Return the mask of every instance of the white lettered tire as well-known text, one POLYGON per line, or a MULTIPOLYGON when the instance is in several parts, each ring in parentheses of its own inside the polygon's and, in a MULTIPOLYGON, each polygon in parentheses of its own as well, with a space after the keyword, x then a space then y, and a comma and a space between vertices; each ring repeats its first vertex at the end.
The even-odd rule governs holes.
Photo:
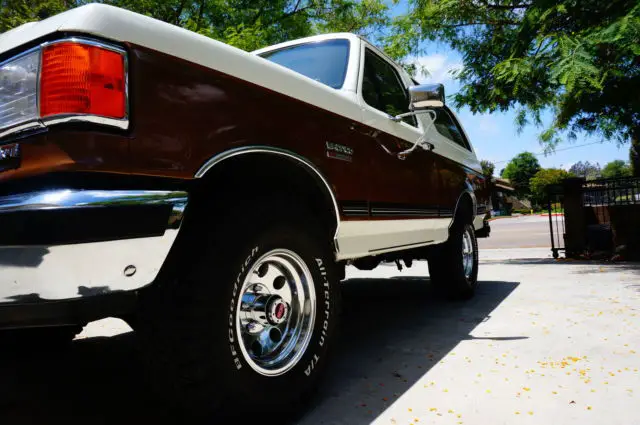
POLYGON ((234 240, 227 237, 211 245, 189 278, 165 284, 147 303, 151 303, 142 325, 144 346, 154 380, 181 408, 203 413, 214 411, 220 407, 242 406, 242 412, 257 411, 290 412, 315 389, 327 361, 339 314, 339 294, 330 244, 322 232, 309 227, 309 221, 290 218, 248 223, 242 236, 234 240))

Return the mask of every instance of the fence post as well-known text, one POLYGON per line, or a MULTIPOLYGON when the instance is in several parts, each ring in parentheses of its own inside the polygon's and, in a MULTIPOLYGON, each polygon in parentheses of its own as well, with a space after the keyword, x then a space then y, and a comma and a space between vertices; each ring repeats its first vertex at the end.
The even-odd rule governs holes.
POLYGON ((586 219, 583 204, 583 193, 582 186, 585 181, 585 178, 568 178, 563 181, 564 201, 565 235, 565 254, 567 258, 575 257, 583 253, 587 247, 587 237, 586 219))

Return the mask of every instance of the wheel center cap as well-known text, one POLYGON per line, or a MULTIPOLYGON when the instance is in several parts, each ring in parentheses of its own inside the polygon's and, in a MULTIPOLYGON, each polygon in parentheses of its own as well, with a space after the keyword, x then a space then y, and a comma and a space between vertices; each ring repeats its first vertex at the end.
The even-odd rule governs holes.
POLYGON ((287 303, 283 301, 280 297, 274 297, 269 303, 267 309, 267 317, 270 323, 275 325, 280 324, 286 320, 289 312, 289 307, 287 303))

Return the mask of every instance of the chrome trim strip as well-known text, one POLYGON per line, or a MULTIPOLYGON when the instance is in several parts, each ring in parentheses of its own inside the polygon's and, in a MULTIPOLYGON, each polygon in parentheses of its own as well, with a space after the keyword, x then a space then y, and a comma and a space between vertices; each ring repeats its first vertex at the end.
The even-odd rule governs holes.
POLYGON ((174 204, 174 209, 182 204, 186 204, 188 196, 186 192, 160 191, 127 191, 121 190, 117 191, 103 190, 79 190, 64 189, 60 190, 41 191, 0 197, 0 214, 7 212, 33 210, 47 210, 65 208, 107 207, 126 205, 153 204, 174 204))
POLYGON ((118 46, 104 42, 82 37, 69 37, 44 43, 11 57, 0 63, 1 66, 8 62, 18 59, 35 51, 40 49, 40 64, 38 70, 38 78, 36 91, 38 118, 25 122, 20 123, 10 128, 4 129, 0 129, 0 139, 13 134, 38 128, 46 128, 47 126, 71 122, 83 122, 115 127, 124 130, 129 128, 130 107, 129 96, 129 62, 126 50, 118 46), (53 45, 64 42, 71 42, 103 48, 123 55, 124 67, 125 101, 125 114, 124 118, 120 119, 111 118, 92 114, 74 114, 54 115, 42 118, 40 111, 40 90, 42 63, 42 52, 44 48, 53 45))
POLYGON ((172 205, 163 235, 128 239, 46 246, 37 245, 0 246, 0 304, 35 303, 56 300, 66 300, 121 291, 131 291, 139 289, 153 282, 160 270, 178 234, 188 200, 188 193, 173 191, 126 191, 76 190, 65 189, 20 194, 0 198, 0 220, 3 213, 19 214, 23 211, 33 215, 41 211, 60 209, 108 208, 121 206, 146 205, 172 205))
POLYGON ((372 253, 382 251, 386 251, 404 249, 419 247, 420 247, 431 244, 435 241, 433 240, 427 240, 429 241, 425 241, 416 243, 412 243, 394 246, 369 250, 372 253))
POLYGON ((194 175, 195 178, 201 178, 216 165, 225 160, 239 155, 257 153, 264 153, 280 155, 298 161, 312 170, 323 183, 332 200, 336 221, 336 230, 334 236, 334 241, 337 237, 341 223, 340 216, 340 211, 336 197, 328 181, 317 167, 311 162, 305 158, 293 152, 280 148, 261 146, 247 146, 238 148, 231 149, 214 156, 204 163, 194 175))
POLYGON ((82 37, 67 37, 64 38, 42 43, 39 47, 44 48, 52 45, 59 44, 65 42, 75 42, 103 48, 125 55, 126 51, 122 48, 113 44, 88 38, 82 37))
POLYGON ((129 123, 127 119, 116 119, 100 116, 88 114, 66 114, 64 115, 54 115, 46 117, 41 120, 44 126, 54 125, 62 123, 79 122, 91 123, 116 127, 125 130, 128 128, 129 123))
POLYGON ((6 136, 14 134, 18 134, 18 133, 36 129, 45 129, 46 127, 41 121, 37 120, 33 121, 24 122, 20 124, 13 126, 8 129, 4 130, 0 130, 0 140, 6 136))

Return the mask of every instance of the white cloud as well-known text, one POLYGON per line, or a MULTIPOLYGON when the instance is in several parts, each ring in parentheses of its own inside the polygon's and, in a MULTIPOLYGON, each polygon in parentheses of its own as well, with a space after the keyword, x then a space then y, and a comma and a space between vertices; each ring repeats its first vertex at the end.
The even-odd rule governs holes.
POLYGON ((441 54, 433 54, 426 56, 418 57, 413 59, 412 62, 417 65, 418 71, 416 78, 420 83, 445 83, 453 78, 453 73, 460 71, 462 68, 462 63, 450 60, 449 58, 441 54), (423 72, 426 68, 427 73, 423 72))

